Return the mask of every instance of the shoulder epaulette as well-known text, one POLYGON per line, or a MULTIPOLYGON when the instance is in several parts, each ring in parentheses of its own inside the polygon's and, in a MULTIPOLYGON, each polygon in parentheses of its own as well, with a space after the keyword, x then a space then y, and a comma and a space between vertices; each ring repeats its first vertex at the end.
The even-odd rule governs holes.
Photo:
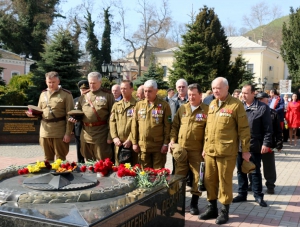
POLYGON ((66 89, 62 88, 62 90, 70 94, 72 94, 71 91, 70 91, 66 89))
POLYGON ((106 93, 110 93, 111 95, 111 90, 103 87, 101 87, 101 91, 102 91, 106 93))

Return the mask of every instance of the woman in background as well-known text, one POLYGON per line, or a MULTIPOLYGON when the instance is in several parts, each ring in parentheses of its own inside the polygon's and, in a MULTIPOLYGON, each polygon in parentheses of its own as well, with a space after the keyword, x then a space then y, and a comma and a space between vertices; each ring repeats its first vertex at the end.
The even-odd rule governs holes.
POLYGON ((297 136, 296 134, 297 130, 300 126, 299 121, 300 123, 300 104, 297 99, 297 94, 294 93, 292 96, 292 101, 288 103, 287 108, 286 116, 285 117, 287 121, 288 124, 290 141, 289 142, 291 146, 292 144, 292 139, 294 135, 294 143, 295 147, 297 144, 297 136))

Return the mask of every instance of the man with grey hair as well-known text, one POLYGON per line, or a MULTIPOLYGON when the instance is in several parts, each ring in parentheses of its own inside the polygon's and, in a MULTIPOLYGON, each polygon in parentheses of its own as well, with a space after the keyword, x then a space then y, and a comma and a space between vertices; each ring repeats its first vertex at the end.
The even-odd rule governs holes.
MULTIPOLYGON (((177 80, 176 84, 176 88, 177 92, 173 97, 169 99, 169 104, 171 109, 172 117, 172 122, 173 120, 175 115, 180 106, 187 103, 188 99, 187 92, 188 88, 188 84, 186 80, 181 78, 182 79, 177 80)), ((192 174, 190 171, 189 174, 190 176, 187 182, 187 186, 192 186, 192 174)), ((175 161, 173 157, 172 159, 173 167, 172 174, 175 174, 175 161)))
MULTIPOLYGON (((112 158, 112 152, 110 144, 112 143, 112 139, 109 132, 109 118, 111 111, 113 105, 115 101, 113 96, 109 90, 101 87, 102 79, 102 75, 97 72, 92 72, 88 74, 88 79, 90 90, 88 93, 84 94, 79 98, 78 103, 78 110, 82 110, 84 114, 82 120, 83 126, 81 136, 82 145, 81 146, 81 151, 83 155, 86 160, 102 160, 106 158, 112 158)), ((71 119, 70 121, 75 122, 75 119, 71 119)))
POLYGON ((205 220, 209 219, 216 218, 216 224, 223 224, 227 222, 229 218, 229 207, 233 199, 232 183, 233 179, 233 175, 240 143, 243 159, 249 162, 250 154, 250 130, 245 109, 241 101, 231 96, 228 91, 229 88, 227 78, 219 77, 212 82, 212 88, 215 99, 210 103, 209 107, 206 127, 205 132, 205 142, 202 154, 205 160, 205 170, 204 183, 207 190, 207 199, 209 203, 206 211, 199 215, 199 219, 205 220), (217 200, 218 199, 222 205, 220 213, 218 215, 217 200))
POLYGON ((168 103, 161 99, 157 97, 157 82, 153 80, 149 80, 144 83, 144 87, 145 99, 137 103, 134 112, 132 123, 132 138, 133 150, 138 153, 140 153, 141 164, 143 168, 148 167, 154 168, 156 169, 165 167, 166 156, 168 149, 168 145, 170 141, 171 117, 171 111, 168 103))
POLYGON ((121 90, 120 85, 116 84, 112 86, 111 91, 113 95, 116 102, 121 100, 122 98, 121 90))

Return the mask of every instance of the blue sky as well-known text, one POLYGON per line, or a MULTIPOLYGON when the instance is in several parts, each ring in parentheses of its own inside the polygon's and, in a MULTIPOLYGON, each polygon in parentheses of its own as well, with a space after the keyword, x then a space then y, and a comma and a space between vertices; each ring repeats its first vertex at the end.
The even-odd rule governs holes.
MULTIPOLYGON (((213 7, 223 26, 231 25, 237 28, 237 30, 245 26, 242 19, 244 15, 249 15, 252 6, 263 1, 225 0, 209 0, 211 1, 203 0, 169 0, 169 4, 173 20, 179 23, 188 23, 190 20, 190 15, 193 9, 194 12, 198 13, 200 8, 206 5, 209 7, 213 7)), ((126 22, 128 24, 131 31, 137 30, 137 28, 139 17, 134 11, 137 0, 120 0, 124 6, 128 9, 127 13, 126 22)), ((291 5, 295 9, 300 6, 300 1, 297 5, 297 0, 265 0, 264 2, 272 8, 275 4, 280 8, 283 16, 288 15, 291 5)), ((90 0, 94 5, 92 14, 95 20, 97 20, 96 15, 109 4, 109 1, 90 0)), ((81 4, 84 0, 66 0, 60 5, 65 13, 71 8, 73 8, 81 4)), ((124 43, 119 34, 112 38, 112 49, 116 49, 124 47, 124 43)), ((119 20, 116 9, 112 7, 111 12, 112 14, 116 14, 115 19, 119 20)), ((101 35, 102 31, 101 28, 96 24, 95 28, 101 35)), ((161 0, 150 0, 160 6, 161 0)))

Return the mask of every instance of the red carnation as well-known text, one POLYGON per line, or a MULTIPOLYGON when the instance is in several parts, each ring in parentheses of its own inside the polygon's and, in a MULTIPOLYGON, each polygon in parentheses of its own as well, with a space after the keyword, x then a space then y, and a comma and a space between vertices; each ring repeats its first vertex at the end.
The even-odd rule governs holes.
POLYGON ((61 168, 67 168, 67 165, 64 163, 62 163, 61 166, 61 168))
POLYGON ((23 173, 22 169, 19 169, 18 172, 19 175, 22 175, 23 173))
POLYGON ((114 166, 112 168, 113 172, 117 172, 118 171, 118 167, 114 166))
POLYGON ((69 168, 67 167, 71 166, 69 162, 68 161, 65 165, 67 166, 64 168, 69 168))
POLYGON ((94 167, 92 166, 90 166, 88 167, 89 171, 93 171, 94 169, 94 167))
POLYGON ((24 168, 23 171, 24 174, 28 174, 29 172, 28 168, 24 168))
POLYGON ((84 164, 83 166, 80 167, 80 171, 82 172, 86 172, 87 168, 84 164))

